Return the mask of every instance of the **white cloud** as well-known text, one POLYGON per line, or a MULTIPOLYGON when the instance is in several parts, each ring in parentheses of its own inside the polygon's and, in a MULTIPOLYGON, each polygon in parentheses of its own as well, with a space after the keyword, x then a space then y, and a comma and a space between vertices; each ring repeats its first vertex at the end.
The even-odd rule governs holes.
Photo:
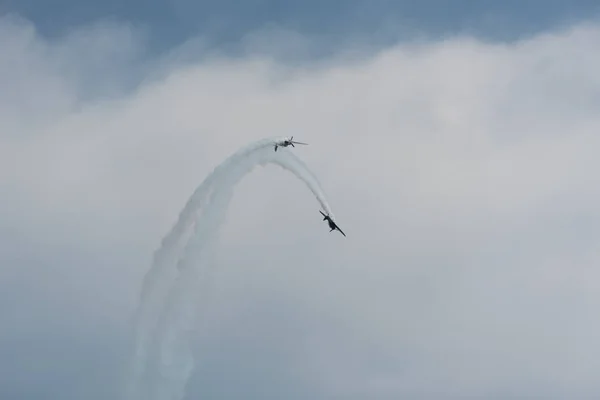
MULTIPOLYGON (((331 394, 376 398, 497 396, 527 393, 568 398, 600 395, 596 376, 600 347, 595 311, 599 305, 599 202, 600 60, 600 25, 588 24, 510 44, 488 44, 464 36, 431 43, 402 44, 361 59, 341 57, 315 66, 281 66, 262 56, 233 59, 214 56, 184 65, 158 60, 142 69, 160 68, 165 79, 146 80, 136 91, 110 90, 110 96, 95 96, 105 81, 118 88, 130 72, 126 65, 142 50, 139 35, 127 27, 101 26, 71 33, 66 39, 48 43, 23 21, 0 20, 0 179, 3 231, 21 233, 26 250, 0 247, 5 254, 38 254, 37 261, 7 263, 0 271, 0 277, 20 277, 25 288, 35 287, 33 271, 45 271, 53 295, 82 296, 57 306, 56 312, 79 313, 93 323, 110 320, 119 329, 133 307, 151 253, 197 184, 218 162, 244 144, 268 136, 293 135, 311 146, 295 149, 320 178, 347 238, 328 233, 317 213, 318 205, 295 179, 276 169, 259 170, 240 185, 225 228, 222 262, 206 341, 217 340, 220 326, 235 326, 249 308, 256 313, 265 298, 279 303, 286 314, 309 325, 294 337, 302 350, 275 361, 281 370, 294 369, 323 398, 331 394), (54 276, 48 246, 60 246, 61 261, 77 250, 97 259, 88 265, 64 263, 54 276), (95 70, 110 69, 115 58, 120 68, 94 77, 95 70)), ((262 314, 256 320, 259 344, 288 340, 272 331, 277 318, 262 314)), ((52 294, 29 297, 32 309, 52 294)))

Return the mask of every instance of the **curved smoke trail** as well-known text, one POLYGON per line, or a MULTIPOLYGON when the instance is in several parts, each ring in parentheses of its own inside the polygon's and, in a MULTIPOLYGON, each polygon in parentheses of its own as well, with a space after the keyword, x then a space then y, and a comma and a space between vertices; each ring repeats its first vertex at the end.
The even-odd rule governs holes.
POLYGON ((139 390, 143 388, 140 399, 179 399, 183 397, 183 390, 193 365, 184 337, 194 322, 197 288, 201 275, 200 265, 211 265, 212 243, 216 242, 219 229, 224 220, 228 205, 233 195, 233 187, 256 166, 271 163, 278 165, 291 172, 303 181, 314 194, 324 211, 333 215, 317 179, 301 160, 287 150, 276 153, 270 149, 276 139, 266 139, 255 143, 235 153, 214 170, 196 190, 180 214, 178 221, 161 243, 161 247, 155 252, 152 267, 145 277, 140 304, 136 316, 135 346, 129 381, 129 398, 134 399, 139 390), (195 233, 183 249, 186 231, 194 224, 194 218, 201 208, 203 212, 196 221, 195 233), (177 262, 177 257, 183 250, 185 255, 177 262), (178 268, 172 268, 176 263, 178 268), (152 351, 149 356, 148 349, 152 351))
POLYGON ((253 143, 239 150, 230 156, 213 170, 194 192, 179 215, 178 219, 167 235, 163 239, 159 248, 155 251, 150 269, 144 276, 139 304, 133 319, 134 332, 133 337, 133 347, 128 374, 126 380, 125 399, 136 399, 135 391, 143 374, 149 340, 149 335, 156 325, 164 297, 175 278, 177 271, 169 267, 176 264, 177 258, 181 252, 187 234, 194 222, 198 211, 203 209, 214 183, 222 173, 257 150, 273 146, 275 142, 285 138, 267 138, 253 143))

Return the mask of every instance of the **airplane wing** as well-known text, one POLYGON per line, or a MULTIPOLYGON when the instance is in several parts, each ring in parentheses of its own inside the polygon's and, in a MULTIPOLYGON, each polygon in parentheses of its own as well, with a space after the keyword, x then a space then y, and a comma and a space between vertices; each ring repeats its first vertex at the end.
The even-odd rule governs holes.
POLYGON ((337 226, 336 224, 337 230, 341 231, 339 232, 342 233, 343 236, 346 237, 345 233, 338 227, 337 226))
POLYGON ((295 142, 291 142, 295 144, 308 145, 308 143, 298 142, 297 142, 293 141, 295 142))
POLYGON ((326 213, 325 215, 322 211, 319 210, 320 213, 325 217, 326 217, 326 213))

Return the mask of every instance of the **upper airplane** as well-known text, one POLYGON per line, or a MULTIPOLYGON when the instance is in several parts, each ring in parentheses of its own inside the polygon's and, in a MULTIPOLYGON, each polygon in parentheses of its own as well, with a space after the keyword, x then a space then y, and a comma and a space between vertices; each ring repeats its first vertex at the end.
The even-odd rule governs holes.
POLYGON ((323 219, 324 221, 327 220, 330 228, 331 228, 330 231, 331 233, 333 230, 337 230, 341 232, 340 233, 346 237, 345 233, 340 229, 337 225, 330 217, 319 210, 319 211, 323 216, 324 217, 323 219))
POLYGON ((274 151, 277 151, 277 148, 280 147, 286 147, 292 145, 290 146, 295 147, 294 144, 308 145, 307 143, 297 142, 293 141, 293 137, 292 135, 289 139, 285 139, 274 143, 274 151))

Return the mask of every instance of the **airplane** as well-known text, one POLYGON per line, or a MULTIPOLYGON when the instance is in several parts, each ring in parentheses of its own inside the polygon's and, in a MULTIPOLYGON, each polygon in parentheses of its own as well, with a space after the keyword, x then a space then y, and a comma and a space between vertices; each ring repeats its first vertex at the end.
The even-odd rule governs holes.
POLYGON ((309 145, 306 143, 298 142, 294 142, 293 140, 293 136, 292 136, 288 139, 276 142, 274 146, 274 151, 277 151, 277 148, 280 147, 286 147, 292 145, 290 146, 295 147, 294 144, 296 144, 309 145))
POLYGON ((345 233, 340 229, 337 225, 330 217, 319 210, 319 212, 324 216, 323 221, 327 220, 330 228, 330 232, 337 229, 340 233, 346 237, 345 233))

